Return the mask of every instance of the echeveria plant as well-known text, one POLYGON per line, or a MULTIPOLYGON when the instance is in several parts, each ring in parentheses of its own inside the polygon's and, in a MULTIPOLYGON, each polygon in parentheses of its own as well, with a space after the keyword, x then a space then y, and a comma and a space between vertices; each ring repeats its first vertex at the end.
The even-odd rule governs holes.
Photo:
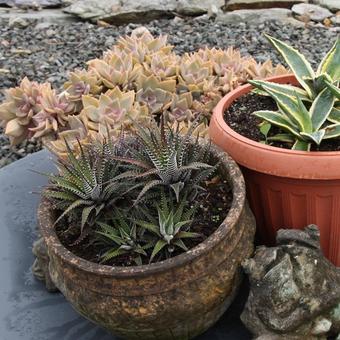
POLYGON ((207 124, 213 108, 223 95, 249 79, 259 79, 288 72, 280 64, 274 68, 270 60, 260 64, 250 57, 241 57, 240 52, 230 47, 226 49, 207 48, 180 56, 173 51, 173 46, 168 44, 166 36, 153 37, 146 28, 138 28, 129 36, 118 39, 116 44, 100 58, 88 61, 86 69, 72 71, 61 90, 53 90, 50 84, 39 84, 24 78, 18 87, 7 90, 5 100, 0 106, 0 122, 13 145, 31 137, 41 139, 50 150, 57 154, 66 156, 67 150, 64 142, 65 138, 71 147, 78 147, 77 138, 83 144, 90 143, 94 140, 103 140, 108 126, 112 136, 118 137, 122 129, 129 131, 132 127, 132 120, 143 121, 164 115, 166 121, 172 123, 179 122, 183 127, 198 118, 202 124, 207 124))

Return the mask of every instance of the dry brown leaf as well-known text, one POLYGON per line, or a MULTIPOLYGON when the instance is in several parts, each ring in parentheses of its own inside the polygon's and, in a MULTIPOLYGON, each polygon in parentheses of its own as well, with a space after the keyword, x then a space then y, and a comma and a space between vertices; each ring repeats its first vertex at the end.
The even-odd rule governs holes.
POLYGON ((323 22, 323 24, 327 27, 328 27, 332 26, 332 23, 330 19, 329 18, 325 18, 323 22))

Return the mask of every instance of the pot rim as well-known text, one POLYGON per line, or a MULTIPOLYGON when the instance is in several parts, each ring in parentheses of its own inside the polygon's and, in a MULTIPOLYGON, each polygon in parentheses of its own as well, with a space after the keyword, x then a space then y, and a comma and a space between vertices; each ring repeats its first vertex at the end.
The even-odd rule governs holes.
POLYGON ((47 244, 48 249, 70 265, 88 273, 109 277, 114 277, 129 278, 137 276, 145 276, 152 275, 164 272, 176 267, 181 267, 193 261, 209 251, 225 238, 228 233, 232 231, 239 219, 243 211, 246 202, 245 185, 243 176, 236 162, 228 155, 215 146, 211 144, 211 152, 220 159, 228 174, 228 183, 232 186, 233 198, 231 206, 226 217, 217 229, 206 239, 188 251, 180 254, 172 258, 154 263, 138 266, 131 266, 125 267, 105 265, 91 262, 75 255, 70 251, 60 242, 53 226, 54 220, 51 204, 46 197, 42 197, 38 209, 38 222, 40 230, 47 244))
MULTIPOLYGON (((215 143, 213 129, 217 128, 224 132, 224 137, 232 139, 231 143, 240 143, 246 148, 252 149, 252 152, 256 152, 263 157, 276 157, 276 161, 281 157, 285 157, 286 161, 296 162, 298 159, 300 163, 307 161, 311 164, 313 162, 323 162, 324 166, 329 167, 329 162, 333 161, 337 159, 339 163, 338 169, 340 169, 340 151, 300 151, 276 147, 260 143, 243 136, 232 129, 224 120, 224 112, 236 99, 252 90, 253 86, 249 84, 245 84, 230 92, 221 99, 214 109, 212 118, 213 122, 210 126, 209 133, 215 143), (215 125, 212 129, 211 125, 215 125)), ((340 178, 340 171, 335 169, 330 172, 316 172, 314 168, 309 171, 303 171, 298 175, 292 174, 295 170, 288 171, 289 164, 284 171, 269 169, 262 164, 258 163, 254 160, 247 161, 244 155, 235 152, 235 154, 230 150, 226 149, 239 164, 257 171, 273 175, 295 178, 331 179, 335 179, 340 178)), ((292 73, 287 75, 276 76, 267 78, 266 81, 282 83, 291 83, 296 84, 297 80, 292 73)), ((301 168, 296 164, 294 164, 294 169, 301 168)))

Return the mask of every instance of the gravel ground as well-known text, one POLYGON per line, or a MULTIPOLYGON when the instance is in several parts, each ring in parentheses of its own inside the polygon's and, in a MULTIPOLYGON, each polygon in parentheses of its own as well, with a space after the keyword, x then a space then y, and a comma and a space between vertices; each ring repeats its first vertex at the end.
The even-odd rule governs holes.
MULTIPOLYGON (((34 24, 24 29, 16 28, 10 28, 6 22, 0 22, 0 92, 9 87, 15 86, 25 76, 40 82, 49 81, 56 87, 60 86, 65 80, 67 72, 77 67, 83 67, 87 60, 100 56, 102 52, 111 46, 119 35, 128 34, 139 25, 132 24, 118 27, 102 27, 82 22, 37 29, 34 24)), ((238 47, 244 55, 250 54, 255 57, 258 62, 271 57, 274 63, 280 62, 275 52, 268 44, 262 34, 266 32, 274 36, 290 43, 301 50, 312 63, 317 64, 330 47, 338 34, 330 29, 319 27, 298 28, 287 24, 285 25, 274 22, 257 25, 250 25, 245 23, 231 24, 217 24, 208 19, 194 19, 186 20, 178 19, 153 21, 145 26, 154 34, 168 34, 170 43, 175 45, 175 50, 180 53, 196 50, 201 47, 208 46, 226 47, 232 45, 238 47)), ((41 148, 38 142, 27 142, 14 148, 10 148, 7 138, 0 131, 0 167, 9 163, 41 148)), ((3 97, 3 93, 0 93, 0 101, 3 97)))

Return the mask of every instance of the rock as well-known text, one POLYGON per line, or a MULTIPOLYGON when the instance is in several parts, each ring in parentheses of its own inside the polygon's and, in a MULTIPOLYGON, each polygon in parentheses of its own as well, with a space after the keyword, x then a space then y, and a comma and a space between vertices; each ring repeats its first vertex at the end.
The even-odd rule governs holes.
POLYGON ((230 10, 249 9, 272 8, 291 8, 293 4, 302 3, 306 3, 309 1, 307 0, 226 0, 225 10, 230 10))
POLYGON ((24 8, 40 8, 57 7, 61 5, 62 5, 63 1, 61 0, 0 0, 0 5, 6 5, 11 7, 24 8))
POLYGON ((30 25, 32 22, 37 23, 60 24, 69 23, 77 21, 77 18, 69 14, 65 13, 59 9, 46 9, 39 11, 30 10, 26 11, 22 11, 17 9, 4 10, 0 9, 0 21, 3 19, 8 20, 10 27, 24 28, 30 25))
POLYGON ((309 17, 311 21, 312 20, 317 22, 321 22, 325 19, 333 16, 332 12, 325 8, 321 7, 317 5, 310 4, 306 4, 300 3, 302 4, 297 4, 292 7, 292 9, 293 13, 299 16, 305 17, 309 17))
POLYGON ((333 25, 338 26, 340 26, 340 16, 335 16, 330 19, 333 25))
POLYGON ((340 1, 338 0, 313 0, 312 2, 315 4, 328 8, 330 10, 335 12, 340 11, 340 1))
POLYGON ((19 17, 13 17, 9 19, 9 27, 16 28, 25 28, 30 25, 30 22, 26 19, 19 17))
POLYGON ((282 229, 277 232, 277 246, 269 248, 263 246, 258 247, 253 258, 244 262, 244 269, 249 276, 250 284, 250 293, 244 310, 241 316, 242 321, 251 332, 260 339, 320 339, 340 332, 340 269, 331 264, 323 255, 320 249, 319 234, 318 226, 310 225, 303 230, 282 229))
POLYGON ((96 1, 98 0, 85 0, 83 1, 78 1, 70 6, 65 8, 64 11, 71 14, 76 15, 84 19, 93 20, 91 21, 103 20, 117 25, 125 23, 138 22, 145 22, 163 17, 172 17, 174 8, 173 4, 166 0, 156 1, 158 0, 151 0, 146 3, 142 3, 130 0, 128 0, 122 3, 118 0, 96 1))
POLYGON ((139 2, 132 0, 128 0, 123 2, 119 0, 108 0, 99 2, 96 0, 79 0, 70 6, 64 9, 65 12, 79 16, 84 19, 88 19, 92 21, 103 20, 116 25, 127 23, 138 23, 147 22, 156 19, 167 17, 172 17, 176 14, 190 16, 198 16, 207 13, 214 6, 220 9, 224 4, 224 0, 208 0, 203 2, 200 0, 149 0, 145 2, 139 2))
POLYGON ((245 22, 250 23, 262 23, 268 21, 276 21, 284 23, 295 24, 293 25, 303 26, 303 24, 292 17, 290 10, 281 8, 274 8, 270 9, 246 10, 237 10, 220 14, 217 17, 215 21, 228 24, 231 23, 245 22))
POLYGON ((209 12, 210 11, 214 11, 216 12, 221 9, 222 6, 224 6, 224 0, 204 0, 206 1, 198 0, 168 0, 175 5, 175 7, 174 11, 178 14, 182 15, 195 16, 201 15, 209 12))

